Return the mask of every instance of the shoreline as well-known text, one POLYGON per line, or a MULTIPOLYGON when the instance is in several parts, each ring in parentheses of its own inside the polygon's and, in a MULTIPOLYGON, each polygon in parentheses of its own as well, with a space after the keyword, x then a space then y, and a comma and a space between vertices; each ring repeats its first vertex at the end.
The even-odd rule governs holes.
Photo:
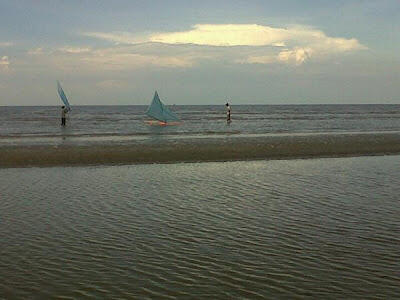
POLYGON ((6 146, 0 147, 0 168, 25 167, 79 166, 100 165, 139 164, 162 163, 195 162, 251 160, 292 159, 336 157, 386 155, 400 154, 400 134, 391 134, 374 134, 302 136, 285 136, 261 138, 237 138, 216 140, 186 141, 168 141, 161 143, 74 145, 41 145, 19 146, 6 146))

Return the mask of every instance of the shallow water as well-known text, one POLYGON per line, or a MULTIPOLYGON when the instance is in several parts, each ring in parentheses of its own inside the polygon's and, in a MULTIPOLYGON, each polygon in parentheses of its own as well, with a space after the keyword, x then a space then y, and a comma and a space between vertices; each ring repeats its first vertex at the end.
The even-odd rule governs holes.
POLYGON ((161 298, 226 299, 299 298, 310 297, 324 299, 350 298, 355 299, 395 299, 400 293, 400 238, 398 169, 400 156, 378 157, 211 163, 54 168, 0 169, 0 241, 0 297, 8 298, 124 298, 147 299, 161 298))
POLYGON ((183 122, 178 126, 150 126, 144 122, 147 118, 145 114, 146 106, 74 106, 70 114, 65 128, 60 127, 60 107, 0 107, 0 145, 53 144, 65 143, 78 144, 93 142, 109 143, 137 143, 142 141, 162 139, 166 140, 203 138, 213 136, 219 139, 226 137, 286 134, 306 134, 313 133, 324 134, 370 132, 400 132, 400 105, 232 105, 232 122, 227 126, 224 105, 178 106, 172 105, 171 109, 177 113, 183 122))

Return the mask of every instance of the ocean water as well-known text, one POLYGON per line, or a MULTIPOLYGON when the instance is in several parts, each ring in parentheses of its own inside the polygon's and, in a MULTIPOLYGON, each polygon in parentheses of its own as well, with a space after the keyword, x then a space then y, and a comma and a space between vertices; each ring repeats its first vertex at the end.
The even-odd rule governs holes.
POLYGON ((182 120, 182 124, 178 126, 150 126, 143 121, 148 119, 145 115, 146 106, 74 106, 67 122, 67 128, 60 128, 60 107, 0 107, 0 145, 41 144, 58 144, 66 140, 73 144, 84 144, 93 142, 110 143, 131 143, 144 142, 161 137, 165 140, 174 140, 206 138, 231 138, 247 136, 317 134, 327 134, 385 132, 400 132, 400 105, 232 105, 232 123, 228 125, 225 120, 225 106, 184 106, 174 105, 170 108, 177 113, 182 120))
POLYGON ((400 156, 367 157, 296 160, 231 162, 52 168, 19 168, 0 169, 0 299, 84 299, 88 298, 127 299, 284 299, 306 298, 321 299, 396 299, 400 294, 400 193, 399 176, 400 156))

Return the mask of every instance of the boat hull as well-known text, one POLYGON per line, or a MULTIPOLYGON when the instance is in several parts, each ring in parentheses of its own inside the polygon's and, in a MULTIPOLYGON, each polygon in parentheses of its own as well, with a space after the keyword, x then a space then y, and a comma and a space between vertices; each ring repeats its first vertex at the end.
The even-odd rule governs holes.
POLYGON ((183 122, 164 122, 156 120, 145 120, 147 121, 143 121, 147 124, 151 126, 174 126, 179 125, 183 122))

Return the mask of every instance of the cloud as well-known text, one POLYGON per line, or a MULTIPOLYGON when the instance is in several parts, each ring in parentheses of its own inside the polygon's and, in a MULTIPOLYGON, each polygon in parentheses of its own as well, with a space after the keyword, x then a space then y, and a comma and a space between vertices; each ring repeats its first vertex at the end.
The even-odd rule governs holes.
POLYGON ((110 33, 92 32, 84 33, 84 35, 113 42, 119 44, 132 45, 140 43, 148 43, 165 44, 177 47, 188 45, 201 46, 197 50, 199 55, 205 48, 216 47, 222 48, 229 54, 233 52, 231 48, 240 47, 251 47, 257 49, 252 54, 246 57, 236 57, 232 61, 243 63, 256 63, 260 64, 279 63, 287 63, 299 65, 312 58, 323 59, 335 54, 358 51, 367 48, 354 38, 349 39, 341 37, 329 37, 324 32, 311 27, 299 26, 294 26, 286 28, 279 28, 254 24, 199 24, 193 26, 190 30, 175 32, 162 32, 138 35, 126 32, 114 32, 110 33))
POLYGON ((63 48, 58 48, 57 50, 64 53, 70 54, 74 54, 87 53, 91 51, 91 48, 87 47, 61 47, 63 48))
POLYGON ((190 44, 214 46, 262 46, 278 44, 283 44, 288 32, 281 28, 275 28, 253 24, 241 24, 237 25, 233 24, 220 25, 210 24, 200 24, 194 26, 192 30, 180 32, 164 33, 160 33, 154 34, 149 37, 150 41, 171 44, 190 44))
POLYGON ((40 47, 38 48, 28 50, 28 55, 43 55, 44 53, 44 49, 40 47))
MULTIPOLYGON (((341 37, 329 37, 323 32, 314 28, 299 26, 294 26, 287 28, 277 28, 253 24, 205 24, 193 26, 190 30, 175 32, 163 32, 140 34, 117 32, 106 33, 96 32, 83 33, 87 36, 108 41, 115 43, 106 47, 98 45, 90 47, 83 45, 73 46, 65 45, 53 48, 40 47, 27 51, 28 57, 19 67, 30 68, 34 65, 41 68, 55 67, 60 70, 74 72, 78 71, 91 73, 100 71, 123 71, 150 67, 165 68, 188 68, 205 65, 205 63, 220 64, 286 64, 298 66, 310 60, 325 60, 336 55, 340 55, 366 49, 356 38, 349 39, 341 37)), ((8 58, 7 63, 3 60, 2 69, 8 68, 8 58)), ((116 83, 104 82, 105 86, 116 83)))
POLYGON ((40 55, 47 54, 45 55, 53 54, 57 52, 61 54, 78 54, 91 52, 93 50, 89 47, 76 47, 64 46, 66 47, 62 47, 54 49, 46 49, 42 47, 31 49, 28 52, 29 55, 40 55))
POLYGON ((252 24, 241 24, 237 25, 233 24, 220 25, 212 24, 199 24, 193 26, 192 30, 187 31, 163 33, 153 33, 146 35, 137 35, 127 32, 115 32, 111 33, 91 32, 82 33, 83 35, 110 41, 120 44, 134 44, 146 42, 150 42, 170 44, 190 44, 206 46, 258 46, 273 45, 280 46, 284 45, 284 38, 287 33, 285 29, 271 27, 252 24))
POLYGON ((14 43, 10 42, 0 42, 0 47, 9 47, 14 45, 14 43))
POLYGON ((313 52, 313 49, 309 47, 305 48, 299 48, 297 47, 289 51, 288 49, 281 51, 278 55, 278 60, 283 61, 281 62, 293 63, 297 65, 299 65, 303 63, 309 58, 310 58, 313 52))
POLYGON ((266 55, 262 56, 250 56, 244 59, 237 59, 236 62, 239 63, 246 64, 244 63, 255 64, 269 64, 273 63, 277 61, 277 59, 275 55, 266 55))
POLYGON ((10 64, 8 56, 2 56, 0 59, 0 70, 5 70, 5 71, 9 70, 9 66, 10 64))
POLYGON ((117 44, 135 44, 142 43, 148 41, 148 38, 144 37, 141 37, 132 33, 126 32, 115 32, 111 33, 95 32, 85 32, 81 34, 88 37, 110 41, 111 41, 117 44))
POLYGON ((111 79, 109 80, 104 80, 96 83, 96 86, 102 88, 106 89, 123 88, 129 86, 129 82, 128 84, 127 82, 118 80, 111 79))
POLYGON ((113 70, 118 70, 133 69, 147 66, 172 67, 189 67, 193 65, 193 63, 190 58, 185 57, 161 55, 149 55, 136 53, 132 53, 129 49, 125 48, 115 52, 116 49, 106 49, 98 50, 82 59, 87 65, 102 69, 113 70))
POLYGON ((96 55, 85 58, 85 60, 89 65, 96 66, 101 69, 116 70, 133 69, 149 65, 164 67, 187 67, 193 65, 190 61, 177 57, 164 57, 145 55, 126 53, 122 53, 120 54, 115 54, 107 56, 100 55, 96 55))
POLYGON ((29 64, 51 65, 63 70, 82 70, 93 71, 104 70, 115 71, 135 69, 151 66, 170 68, 181 67, 189 67, 193 65, 194 59, 188 55, 181 55, 178 53, 173 53, 161 45, 157 47, 155 45, 127 46, 116 45, 112 47, 95 49, 84 47, 64 47, 52 49, 38 48, 29 50, 27 54, 32 57, 29 64))

